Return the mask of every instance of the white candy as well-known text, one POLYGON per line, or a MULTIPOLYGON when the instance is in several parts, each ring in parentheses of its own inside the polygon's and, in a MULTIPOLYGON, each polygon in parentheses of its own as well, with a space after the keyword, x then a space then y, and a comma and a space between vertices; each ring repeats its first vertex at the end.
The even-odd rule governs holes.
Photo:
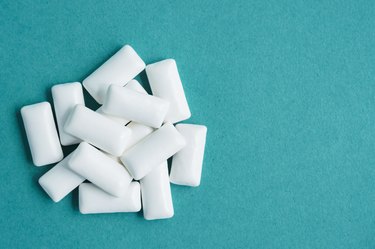
POLYGON ((186 141, 186 145, 183 149, 176 153, 173 157, 172 165, 170 175, 170 181, 175 184, 191 186, 199 186, 201 177, 202 167, 206 138, 207 128, 201 125, 185 124, 176 124, 176 129, 182 134, 186 141))
POLYGON ((121 156, 121 160, 135 180, 139 180, 150 172, 156 167, 173 155, 185 146, 185 140, 182 135, 178 132, 172 124, 166 122, 161 128, 157 130, 152 133, 128 150, 121 156))
POLYGON ((176 63, 174 59, 168 59, 148 65, 147 64, 146 71, 147 75, 153 95, 157 96, 166 100, 170 102, 170 107, 164 122, 168 122, 175 123, 190 118, 191 114, 183 89, 181 80, 178 72, 176 63))
POLYGON ((131 135, 128 141, 128 143, 125 149, 125 151, 126 151, 133 146, 153 132, 155 130, 152 128, 138 123, 132 122, 130 122, 127 126, 131 131, 131 135))
POLYGON ((26 132, 26 133, 30 148, 33 162, 35 166, 42 166, 60 161, 63 157, 63 154, 56 129, 55 123, 53 117, 51 106, 48 102, 42 102, 36 104, 25 106, 21 109, 21 113, 26 132))
MULTIPOLYGON (((147 93, 137 80, 131 80, 123 87, 129 89, 130 89, 138 92, 147 94, 147 93)), ((96 111, 96 112, 101 114, 121 124, 121 125, 125 125, 129 123, 130 121, 130 120, 115 116, 107 114, 103 112, 102 107, 99 107, 96 111)))
POLYGON ((68 160, 70 160, 72 153, 65 158, 57 164, 42 176, 39 179, 39 183, 41 186, 54 202, 58 202, 62 199, 68 194, 82 183, 86 179, 72 171, 67 167, 68 160))
POLYGON ((66 132, 83 140, 115 156, 120 156, 123 152, 131 133, 130 129, 117 123, 112 120, 89 109, 80 105, 76 105, 66 123, 64 128, 66 132))
POLYGON ((102 104, 108 87, 111 84, 115 84, 121 86, 123 86, 141 72, 145 68, 145 64, 143 61, 133 49, 130 45, 126 45, 122 48, 95 71, 84 80, 83 84, 86 89, 98 103, 102 104))
POLYGON ((88 180, 94 184, 108 193, 115 196, 119 197, 123 195, 126 191, 132 179, 125 167, 92 146, 85 142, 82 142, 72 154, 71 158, 68 162, 68 167, 75 172, 88 180))
POLYGON ((103 213, 128 212, 136 212, 140 211, 141 207, 140 186, 138 182, 132 182, 128 187, 126 192, 123 196, 119 197, 115 197, 109 194, 98 188, 94 185, 90 183, 84 183, 79 186, 79 209, 82 214, 103 213))
POLYGON ((82 86, 79 82, 70 83, 60 84, 53 86, 51 90, 52 94, 55 112, 59 133, 61 145, 70 145, 79 143, 80 139, 77 138, 66 133, 63 129, 65 122, 71 111, 76 104, 85 105, 83 95, 82 86))
POLYGON ((162 219, 171 218, 174 214, 171 192, 168 173, 168 169, 167 162, 165 161, 146 176, 140 180, 142 197, 143 213, 145 219, 147 220, 162 219))
POLYGON ((164 119, 169 107, 169 102, 157 97, 152 96, 141 93, 115 85, 111 85, 108 89, 107 96, 103 105, 103 111, 108 114, 121 117, 127 119, 150 126, 156 128, 160 127, 164 119))

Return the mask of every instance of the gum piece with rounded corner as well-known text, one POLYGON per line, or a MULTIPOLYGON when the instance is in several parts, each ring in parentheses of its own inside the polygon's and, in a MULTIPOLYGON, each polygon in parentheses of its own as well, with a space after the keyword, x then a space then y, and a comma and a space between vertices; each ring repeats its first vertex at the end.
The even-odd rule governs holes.
POLYGON ((23 121, 29 145, 31 152, 33 162, 35 166, 44 166, 50 164, 55 163, 63 159, 63 154, 59 139, 54 120, 52 112, 51 105, 47 102, 42 102, 36 104, 25 106, 21 108, 21 114, 23 121))
POLYGON ((113 196, 119 197, 126 193, 127 188, 132 180, 132 179, 125 167, 92 146, 85 142, 82 142, 73 153, 68 163, 69 168, 78 174, 113 196))
POLYGON ((114 84, 119 86, 123 86, 144 70, 145 64, 143 61, 130 45, 125 45, 115 54, 97 69, 92 73, 83 81, 83 85, 93 98, 100 104, 103 104, 107 89, 110 84, 114 84))
POLYGON ((140 186, 139 182, 131 182, 128 187, 126 192, 123 196, 119 197, 115 197, 105 192, 93 184, 89 183, 82 183, 79 187, 79 209, 82 214, 106 213, 127 212, 136 212, 140 211, 141 207, 140 186))

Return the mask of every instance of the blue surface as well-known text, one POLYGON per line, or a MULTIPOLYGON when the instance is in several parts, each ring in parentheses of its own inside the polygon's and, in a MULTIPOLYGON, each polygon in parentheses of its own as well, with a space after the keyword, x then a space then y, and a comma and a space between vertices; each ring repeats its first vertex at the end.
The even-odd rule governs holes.
MULTIPOLYGON (((124 1, 31 1, 13 1, 1 0, 0 5, 0 85, 2 103, 0 107, 0 248, 302 248, 375 248, 375 243, 375 43, 375 1, 124 1), (144 221, 141 214, 82 215, 77 211, 77 192, 57 204, 53 203, 37 184, 37 179, 50 167, 38 168, 33 166, 18 109, 24 105, 51 99, 50 87, 57 83, 82 80, 125 43, 130 43, 147 63, 171 57, 176 59, 193 116, 188 122, 208 125, 207 145, 201 187, 194 189, 172 186, 175 214, 174 219, 152 222, 144 221)), ((97 107, 95 103, 87 97, 88 106, 97 107)), ((148 85, 143 74, 143 84, 148 85)))

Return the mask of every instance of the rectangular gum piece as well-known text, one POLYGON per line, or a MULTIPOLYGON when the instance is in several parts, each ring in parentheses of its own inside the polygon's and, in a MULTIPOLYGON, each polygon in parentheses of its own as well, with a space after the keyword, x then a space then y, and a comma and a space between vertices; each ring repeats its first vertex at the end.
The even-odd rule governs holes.
POLYGON ((78 104, 85 105, 81 83, 77 82, 72 83, 67 83, 55 85, 51 88, 56 118, 60 139, 61 144, 65 146, 75 144, 81 143, 81 140, 67 133, 63 130, 66 120, 74 106, 78 104))
POLYGON ((146 176, 140 180, 142 197, 143 213, 145 220, 165 219, 173 217, 174 211, 169 180, 168 171, 168 166, 166 161, 157 167, 150 173, 146 176))
POLYGON ((119 197, 115 197, 105 192, 93 184, 89 183, 84 183, 79 186, 79 209, 82 214, 106 213, 127 212, 136 212, 140 211, 141 207, 140 186, 139 182, 131 182, 128 187, 126 192, 123 196, 119 197))
POLYGON ((72 154, 70 154, 39 178, 39 183, 41 186, 54 202, 58 202, 61 200, 72 191, 82 183, 86 179, 72 171, 67 167, 67 164, 70 159, 72 154))
POLYGON ((123 86, 144 70, 145 64, 143 61, 130 45, 125 45, 115 54, 97 69, 92 73, 83 81, 83 85, 90 94, 99 104, 103 103, 107 89, 110 84, 114 84, 119 86, 123 86))
POLYGON ((170 102, 170 107, 165 119, 165 123, 166 122, 176 123, 190 118, 191 114, 185 95, 180 77, 178 71, 176 63, 174 59, 167 59, 146 66, 146 72, 153 95, 161 98, 166 100, 170 102))
POLYGON ((203 161, 207 130, 206 126, 201 125, 187 124, 177 124, 176 128, 185 139, 186 141, 186 145, 183 149, 178 152, 173 156, 171 169, 170 176, 170 181, 175 184, 190 186, 195 187, 200 185, 201 174, 202 170, 202 165, 203 161))
POLYGON ((120 156, 123 152, 127 144, 129 138, 131 134, 131 130, 128 128, 119 124, 112 120, 81 105, 76 105, 65 124, 64 128, 66 132, 87 142, 115 156, 120 156))
POLYGON ((155 131, 143 139, 128 150, 121 156, 121 160, 135 180, 139 180, 150 172, 156 167, 180 150, 184 147, 186 142, 182 135, 178 132, 172 124, 166 123, 160 128, 155 131))
MULTIPOLYGON (((137 80, 131 80, 123 87, 129 89, 130 89, 138 92, 147 94, 147 93, 137 80)), ((130 121, 130 120, 115 116, 110 115, 103 112, 102 107, 99 107, 96 111, 96 112, 101 114, 121 124, 121 125, 125 125, 129 123, 130 121)))
POLYGON ((21 108, 21 114, 23 121, 29 145, 31 152, 33 162, 35 166, 42 166, 58 162, 63 159, 63 154, 55 124, 51 107, 48 102, 43 102, 35 104, 26 106, 21 108))
POLYGON ((75 172, 88 180, 106 192, 114 196, 119 197, 125 194, 132 179, 125 167, 92 146, 85 142, 82 142, 73 153, 68 163, 68 167, 75 172))
POLYGON ((160 98, 142 93, 122 87, 115 85, 111 85, 108 90, 106 98, 104 103, 102 107, 104 112, 110 115, 121 117, 129 120, 149 126, 154 128, 158 128, 161 126, 168 111, 169 106, 169 102, 160 98))

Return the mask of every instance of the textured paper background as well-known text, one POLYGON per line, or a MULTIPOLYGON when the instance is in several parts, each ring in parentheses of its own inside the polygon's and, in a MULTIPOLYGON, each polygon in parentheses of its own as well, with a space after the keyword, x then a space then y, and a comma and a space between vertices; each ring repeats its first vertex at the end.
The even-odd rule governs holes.
MULTIPOLYGON (((0 146, 0 248, 305 248, 375 248, 375 31, 375 1, 208 1, 18 1, 1 0, 0 5, 0 82, 1 101, 0 146), (194 189, 172 186, 176 216, 170 220, 147 222, 138 214, 81 215, 77 209, 77 192, 69 196, 60 203, 54 204, 37 184, 37 180, 49 167, 37 168, 32 165, 19 110, 24 105, 51 99, 50 88, 53 84, 81 80, 108 58, 125 43, 130 43, 147 63, 170 57, 176 58, 193 116, 189 122, 206 124, 208 128, 207 145, 201 187, 194 189)), ((88 106, 97 106, 88 98, 88 106)))

